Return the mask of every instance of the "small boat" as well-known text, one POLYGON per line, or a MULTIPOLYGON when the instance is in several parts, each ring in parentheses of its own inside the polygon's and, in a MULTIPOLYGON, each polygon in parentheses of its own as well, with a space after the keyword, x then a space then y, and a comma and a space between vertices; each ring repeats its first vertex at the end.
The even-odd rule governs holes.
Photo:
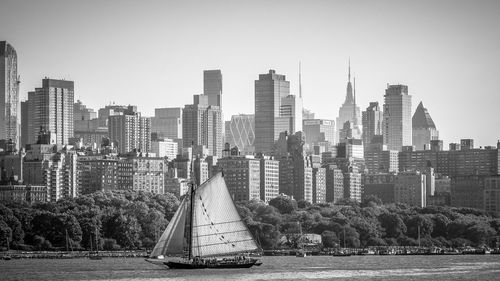
POLYGON ((254 265, 258 266, 262 264, 258 259, 249 257, 245 253, 261 251, 244 222, 239 215, 227 187, 222 173, 218 173, 197 188, 191 179, 189 194, 184 198, 150 255, 146 261, 157 265, 167 266, 172 269, 232 268, 248 268, 254 265))
POLYGON ((307 253, 302 249, 301 249, 297 251, 296 252, 296 257, 307 257, 307 253))

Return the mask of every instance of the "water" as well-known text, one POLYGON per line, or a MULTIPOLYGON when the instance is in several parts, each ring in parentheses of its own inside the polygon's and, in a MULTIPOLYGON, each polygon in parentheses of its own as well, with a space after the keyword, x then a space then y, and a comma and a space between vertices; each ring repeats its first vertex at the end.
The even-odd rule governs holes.
POLYGON ((298 258, 293 256, 283 257, 262 257, 263 266, 246 269, 212 269, 190 270, 170 270, 148 263, 142 259, 134 258, 106 258, 102 260, 75 259, 61 260, 45 260, 41 259, 0 261, 0 280, 134 280, 231 280, 353 280, 497 280, 500 273, 500 255, 459 255, 457 256, 357 256, 345 257, 315 256, 303 258, 298 258))

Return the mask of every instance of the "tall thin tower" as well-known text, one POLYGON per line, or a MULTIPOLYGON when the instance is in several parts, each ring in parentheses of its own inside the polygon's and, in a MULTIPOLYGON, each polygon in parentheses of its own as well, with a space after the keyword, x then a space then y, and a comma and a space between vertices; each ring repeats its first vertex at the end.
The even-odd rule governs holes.
POLYGON ((20 133, 19 98, 19 79, 17 69, 17 54, 14 48, 5 41, 0 41, 0 139, 11 139, 16 144, 16 148, 19 148, 20 136, 19 138, 20 133))

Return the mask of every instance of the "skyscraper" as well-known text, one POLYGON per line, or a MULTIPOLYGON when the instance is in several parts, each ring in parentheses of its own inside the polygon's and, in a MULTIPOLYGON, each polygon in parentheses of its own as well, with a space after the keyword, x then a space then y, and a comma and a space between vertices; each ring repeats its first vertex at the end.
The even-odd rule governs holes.
POLYGON ((190 105, 185 105, 182 118, 183 134, 183 147, 199 146, 203 145, 208 148, 208 155, 222 157, 223 144, 222 141, 223 131, 222 112, 219 106, 211 105, 208 104, 208 95, 194 95, 194 103, 190 105))
POLYGON ((32 144, 36 142, 39 133, 41 129, 45 130, 56 136, 56 143, 62 145, 68 144, 68 140, 74 136, 74 120, 73 116, 74 104, 74 81, 57 80, 46 78, 42 80, 42 88, 37 88, 32 92, 28 92, 28 110, 30 113, 28 117, 28 130, 29 132, 28 143, 32 144))
POLYGON ((12 139, 18 149, 20 140, 20 117, 18 112, 19 110, 19 79, 17 71, 17 54, 14 48, 5 41, 0 41, 0 139, 6 139, 4 140, 12 139))
POLYGON ((423 150, 425 146, 430 146, 431 140, 439 140, 439 133, 430 115, 425 107, 424 107, 422 102, 420 102, 412 118, 412 143, 414 147, 418 150, 423 150))
POLYGON ((307 147, 311 148, 319 142, 327 142, 334 146, 335 142, 335 123, 333 120, 319 119, 303 119, 303 129, 305 136, 305 140, 307 147))
POLYGON ((290 89, 290 83, 286 79, 285 75, 276 74, 275 70, 269 70, 269 74, 259 74, 259 80, 255 80, 255 152, 270 152, 274 143, 279 137, 280 132, 289 130, 291 119, 288 117, 281 117, 280 112, 282 99, 289 95, 290 89))
POLYGON ((108 133, 111 141, 117 144, 118 152, 124 154, 132 151, 136 149, 142 152, 147 153, 151 151, 151 119, 146 117, 141 117, 141 114, 130 107, 130 110, 126 111, 124 115, 112 115, 108 117, 108 133))
POLYGON ((362 136, 363 142, 365 146, 371 143, 373 136, 378 135, 383 135, 383 113, 380 109, 378 102, 370 102, 369 106, 366 110, 362 112, 362 121, 363 131, 362 136))
POLYGON ((204 94, 208 96, 208 105, 218 106, 222 109, 222 77, 221 70, 204 70, 204 94))
POLYGON ((386 90, 383 116, 384 116, 384 142, 387 146, 389 150, 394 150, 401 151, 403 146, 408 146, 412 145, 412 133, 411 106, 412 108, 411 99, 411 95, 408 95, 408 86, 404 85, 389 85, 386 90))
POLYGON ((225 128, 225 142, 229 143, 231 147, 237 146, 239 150, 246 154, 251 154, 254 152, 255 130, 255 119, 254 115, 246 114, 242 114, 238 115, 234 115, 231 117, 231 121, 226 121, 225 128))
POLYGON ((155 117, 151 118, 152 126, 152 133, 156 133, 158 139, 162 139, 166 138, 173 139, 182 139, 182 108, 155 108, 155 117))
MULTIPOLYGON (((346 98, 343 104, 339 110, 339 115, 336 121, 337 127, 339 131, 344 127, 345 122, 349 121, 350 125, 353 130, 353 138, 361 138, 361 128, 359 128, 360 115, 360 108, 356 105, 355 94, 353 94, 353 88, 351 83, 351 79, 350 62, 349 64, 348 77, 348 81, 346 91, 346 98)), ((339 133, 336 135, 339 136, 339 133)))

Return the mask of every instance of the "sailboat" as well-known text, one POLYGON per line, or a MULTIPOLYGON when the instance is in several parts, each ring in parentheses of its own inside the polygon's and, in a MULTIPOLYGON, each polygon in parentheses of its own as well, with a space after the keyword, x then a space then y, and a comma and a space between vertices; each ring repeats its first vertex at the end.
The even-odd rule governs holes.
POLYGON ((257 259, 248 257, 243 254, 261 250, 256 243, 247 227, 239 215, 228 190, 222 173, 219 173, 196 188, 192 180, 188 195, 184 199, 146 261, 159 265, 167 266, 173 269, 224 268, 248 268, 262 263, 257 259))

